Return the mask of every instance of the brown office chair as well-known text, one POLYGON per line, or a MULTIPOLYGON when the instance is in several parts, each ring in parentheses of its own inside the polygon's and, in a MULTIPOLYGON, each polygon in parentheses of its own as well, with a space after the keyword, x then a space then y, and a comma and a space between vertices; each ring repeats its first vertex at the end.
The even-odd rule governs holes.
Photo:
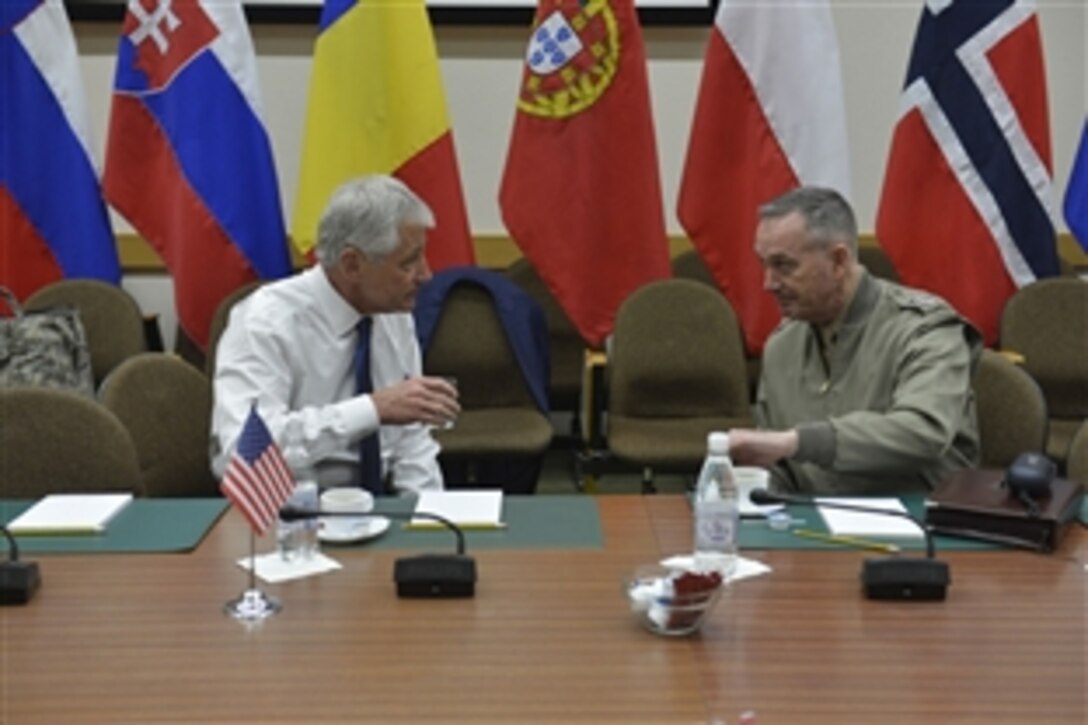
MULTIPOLYGON (((715 290, 721 289, 707 265, 697 250, 692 249, 683 252, 674 257, 672 261, 672 277, 678 279, 687 279, 704 284, 715 290)), ((757 355, 750 355, 745 347, 745 363, 749 387, 749 400, 754 402, 758 386, 759 379, 761 372, 761 357, 757 355)), ((742 343, 744 339, 743 331, 741 337, 742 343)))
POLYGON ((508 341, 491 296, 487 291, 473 284, 463 283, 453 287, 444 301, 441 314, 424 355, 424 370, 429 375, 451 376, 457 379, 462 411, 452 429, 433 431, 442 448, 441 458, 448 481, 455 486, 476 483, 484 485, 503 484, 508 492, 527 493, 534 492, 542 455, 552 441, 552 424, 536 404, 508 341), (518 482, 498 480, 515 470, 518 482))
POLYGON ((213 497, 219 495, 218 484, 210 471, 209 456, 210 423, 212 406, 211 382, 199 370, 175 355, 163 353, 145 353, 126 360, 113 371, 102 384, 99 393, 101 403, 113 412, 127 429, 134 442, 146 494, 159 497, 198 496, 213 497))
POLYGON ((891 260, 883 249, 875 244, 858 245, 858 260, 869 272, 874 277, 881 278, 893 282, 900 282, 899 277, 891 260))
POLYGON ((671 260, 672 277, 679 279, 687 279, 705 284, 715 289, 719 289, 718 284, 698 251, 693 248, 680 253, 671 260))
POLYGON ((1088 489, 1088 418, 1079 427, 1073 437, 1066 458, 1066 478, 1080 483, 1088 489))
POLYGON ((1007 301, 1002 313, 1000 337, 1002 348, 1024 356, 1023 367, 1039 384, 1046 399, 1050 417, 1046 454, 1056 461, 1063 461, 1074 434, 1088 414, 1088 283, 1077 278, 1061 277, 1041 280, 1020 289, 1007 301))
POLYGON ((549 398, 552 410, 558 410, 578 412, 581 401, 582 382, 586 345, 571 321, 531 264, 527 259, 521 258, 512 264, 506 271, 507 276, 536 301, 544 313, 547 324, 551 365, 549 389, 549 398))
POLYGON ((982 467, 1005 468, 1022 452, 1043 452, 1047 434, 1047 404, 1037 383, 1030 375, 1002 354, 986 348, 980 357, 974 375, 972 386, 975 394, 980 444, 980 463, 982 467))
POLYGON ((59 306, 71 306, 77 308, 85 331, 96 385, 100 384, 109 372, 126 358, 145 351, 147 347, 144 318, 136 301, 121 287, 92 279, 66 279, 45 286, 27 298, 24 307, 35 310, 59 306))
POLYGON ((35 498, 54 493, 85 493, 126 491, 142 496, 143 487, 134 444, 127 430, 109 410, 93 399, 69 391, 38 387, 0 388, 0 498, 35 498))
POLYGON ((645 488, 652 488, 653 469, 695 474, 704 456, 707 432, 752 424, 742 338, 734 311, 723 295, 703 284, 687 280, 670 279, 649 283, 627 298, 618 311, 608 363, 608 447, 618 459, 643 467, 645 488))
POLYGON ((216 358, 216 348, 219 340, 228 323, 231 309, 239 302, 263 284, 265 280, 255 280, 238 287, 223 299, 217 307, 210 324, 208 344, 204 356, 204 368, 206 375, 210 378, 214 378, 216 358))

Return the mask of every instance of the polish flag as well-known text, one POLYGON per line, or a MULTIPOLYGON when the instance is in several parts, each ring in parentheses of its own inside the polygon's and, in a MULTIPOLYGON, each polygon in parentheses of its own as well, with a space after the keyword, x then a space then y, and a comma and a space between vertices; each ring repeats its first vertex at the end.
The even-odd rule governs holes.
POLYGON ((758 206, 799 185, 829 186, 849 198, 849 161, 838 47, 828 1, 800 3, 775 0, 757 3, 721 0, 711 32, 679 195, 678 217, 701 256, 738 313, 750 355, 759 354, 767 337, 781 318, 773 298, 764 291, 761 264, 753 249, 758 206))

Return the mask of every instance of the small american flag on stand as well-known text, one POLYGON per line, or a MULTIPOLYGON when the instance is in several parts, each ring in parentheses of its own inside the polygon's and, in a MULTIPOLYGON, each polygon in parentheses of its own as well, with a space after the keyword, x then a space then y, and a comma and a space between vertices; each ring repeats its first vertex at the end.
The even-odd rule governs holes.
POLYGON ((221 491, 244 515, 257 535, 262 535, 278 517, 279 510, 293 492, 294 482, 291 472, 274 441, 267 427, 254 406, 249 413, 220 485, 221 491))

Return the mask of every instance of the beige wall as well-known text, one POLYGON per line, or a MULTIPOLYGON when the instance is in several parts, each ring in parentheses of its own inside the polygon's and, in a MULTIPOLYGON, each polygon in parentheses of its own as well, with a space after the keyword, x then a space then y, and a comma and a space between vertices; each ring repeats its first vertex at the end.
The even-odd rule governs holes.
MULTIPOLYGON (((473 232, 493 242, 505 235, 496 199, 522 67, 527 27, 461 27, 439 26, 436 35, 473 232)), ((851 153, 853 197, 862 230, 872 231, 889 140, 897 115, 899 91, 923 0, 832 0, 842 57, 851 153)), ((644 28, 668 228, 673 236, 682 233, 674 214, 676 195, 709 28, 644 28)), ((285 213, 292 214, 315 27, 295 25, 256 25, 252 27, 268 125, 277 162, 285 213)), ((1084 0, 1039 0, 1047 68, 1057 200, 1063 192, 1088 102, 1088 59, 1085 48, 1088 35, 1088 12, 1084 0)), ((78 23, 75 27, 90 108, 95 151, 102 160, 119 23, 78 23)), ((127 274, 125 284, 146 311, 159 313, 169 346, 175 325, 169 277, 157 274, 127 274)), ((132 229, 124 220, 114 217, 114 230, 125 237, 132 229)), ((499 243, 500 257, 517 252, 499 243)))
MULTIPOLYGON (((439 27, 436 34, 473 231, 480 234, 503 234, 496 197, 512 119, 514 99, 520 79, 527 29, 516 27, 439 27)), ((842 55, 851 151, 853 197, 862 229, 872 229, 890 136, 897 115, 899 90, 922 2, 832 0, 842 55)), ((673 212, 708 28, 644 28, 669 232, 681 232, 673 212)), ((257 50, 267 122, 272 138, 286 214, 292 214, 314 34, 313 27, 294 25, 255 25, 252 29, 257 50)), ((1085 47, 1088 16, 1084 0, 1040 0, 1039 5, 1046 55, 1057 190, 1063 192, 1084 115, 1088 96, 1085 47)), ((101 158, 115 59, 117 23, 76 23, 76 29, 96 139, 95 148, 101 158)), ((122 220, 115 220, 118 233, 131 229, 122 220)))

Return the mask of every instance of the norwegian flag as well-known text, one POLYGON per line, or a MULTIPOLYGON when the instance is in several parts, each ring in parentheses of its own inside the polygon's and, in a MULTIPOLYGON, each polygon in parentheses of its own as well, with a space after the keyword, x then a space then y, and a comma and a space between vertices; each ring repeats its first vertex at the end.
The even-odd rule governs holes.
POLYGON ((243 514, 258 535, 263 534, 278 517, 279 510, 293 492, 294 482, 291 472, 264 422, 254 406, 246 420, 234 452, 229 461, 220 485, 221 491, 243 514))
POLYGON ((982 331, 988 343, 995 343, 1004 301, 1017 289, 1042 277, 1058 274, 1048 110, 1040 33, 1034 3, 1024 0, 929 0, 924 8, 907 71, 900 118, 894 133, 876 224, 876 233, 904 282, 942 295, 982 331))

